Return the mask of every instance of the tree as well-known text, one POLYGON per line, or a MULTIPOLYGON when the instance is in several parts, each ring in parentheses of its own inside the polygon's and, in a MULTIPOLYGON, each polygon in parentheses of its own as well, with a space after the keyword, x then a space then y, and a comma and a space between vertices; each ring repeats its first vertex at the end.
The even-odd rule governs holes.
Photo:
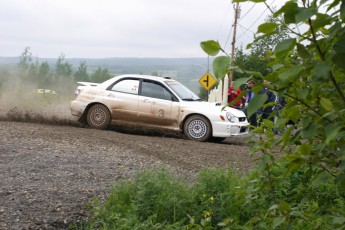
POLYGON ((21 71, 25 71, 28 70, 32 62, 32 54, 30 50, 30 47, 25 47, 25 48, 20 57, 20 60, 18 64, 19 68, 21 71))
POLYGON ((27 78, 33 83, 37 83, 39 81, 38 77, 38 73, 39 63, 37 59, 35 63, 32 62, 29 67, 28 70, 28 74, 27 78))
POLYGON ((89 75, 87 71, 87 66, 86 62, 81 62, 79 66, 77 71, 74 74, 74 80, 77 81, 89 81, 89 75))
POLYGON ((258 51, 252 51, 248 53, 248 54, 243 51, 243 49, 236 49, 234 60, 234 63, 236 67, 234 73, 234 79, 232 80, 235 80, 242 77, 247 77, 251 76, 253 70, 254 71, 258 72, 263 76, 265 76, 272 71, 271 70, 267 65, 269 61, 265 56, 266 51, 262 50, 260 52, 258 51))
MULTIPOLYGON (((277 28, 283 26, 289 33, 289 37, 285 37, 273 46, 268 65, 273 71, 265 76, 256 73, 257 80, 266 80, 272 83, 268 88, 273 91, 280 97, 286 98, 287 103, 274 123, 267 118, 253 131, 260 138, 253 138, 251 153, 261 152, 262 156, 258 163, 258 169, 262 176, 253 191, 257 196, 257 191, 270 194, 272 202, 266 213, 260 213, 254 218, 257 222, 248 222, 248 226, 265 226, 269 228, 292 228, 301 229, 306 225, 321 229, 326 227, 332 229, 345 225, 344 206, 340 205, 334 210, 329 210, 327 205, 330 201, 325 197, 315 197, 309 192, 326 186, 336 186, 338 193, 338 202, 344 203, 345 175, 345 70, 344 62, 345 54, 345 2, 338 0, 310 1, 305 0, 295 1, 287 1, 281 8, 274 12, 265 1, 250 0, 254 2, 263 2, 272 13, 276 21, 264 23, 258 27, 258 36, 254 43, 259 45, 262 40, 278 33, 277 28), (278 200, 277 187, 282 186, 287 176, 299 170, 303 170, 308 173, 304 176, 303 185, 297 189, 297 193, 304 194, 300 201, 290 204, 283 200, 278 200), (274 176, 273 170, 278 164, 282 171, 282 175, 274 176), (279 136, 275 135, 273 131, 286 129, 283 135, 279 136), (294 126, 286 127, 287 122, 293 122, 294 126), (305 26, 305 30, 299 30, 301 24, 305 26), (312 210, 316 206, 318 211, 312 210), (277 158, 278 153, 281 157, 277 158)), ((222 50, 216 41, 206 41, 201 44, 203 48, 208 54, 216 55, 222 50)), ((256 94, 256 99, 251 101, 248 106, 253 108, 248 115, 249 116, 265 103, 267 95, 263 94, 256 94)), ((241 78, 236 81, 237 85, 243 84, 249 78, 241 78)), ((257 93, 263 88, 263 84, 258 84, 253 90, 257 93)), ((223 71, 222 62, 218 62, 214 67, 219 68, 223 71)), ((242 3, 246 0, 235 0, 242 3)))
MULTIPOLYGON (((260 72, 262 76, 266 76, 268 74, 273 71, 269 65, 268 65, 270 61, 275 45, 289 37, 289 32, 284 26, 280 25, 275 28, 274 33, 270 34, 266 36, 254 36, 254 42, 248 45, 249 52, 245 53, 242 48, 240 49, 236 49, 234 60, 235 65, 241 70, 252 71, 260 72)), ((251 71, 247 74, 242 71, 235 71, 234 78, 235 80, 242 77, 248 77, 251 75, 251 71)), ((277 21, 282 19, 282 17, 276 18, 269 16, 266 21, 268 24, 277 22, 277 21)))
POLYGON ((150 74, 153 76, 159 76, 159 75, 158 71, 154 71, 150 74))
POLYGON ((112 76, 109 72, 107 68, 103 69, 99 67, 98 67, 94 73, 92 73, 91 77, 91 81, 94 82, 100 83, 111 78, 112 76))
POLYGON ((45 61, 39 65, 38 73, 38 77, 40 85, 40 87, 45 88, 49 87, 50 83, 51 85, 52 76, 51 78, 50 68, 49 64, 45 61))
POLYGON ((72 65, 68 63, 65 59, 65 55, 62 53, 61 53, 57 60, 56 65, 55 72, 56 70, 56 75, 58 78, 63 77, 67 77, 69 78, 72 74, 72 65))

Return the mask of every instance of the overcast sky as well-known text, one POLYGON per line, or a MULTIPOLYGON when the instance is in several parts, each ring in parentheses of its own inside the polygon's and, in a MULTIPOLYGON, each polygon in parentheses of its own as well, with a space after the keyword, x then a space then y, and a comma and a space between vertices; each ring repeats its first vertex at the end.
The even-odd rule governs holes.
MULTIPOLYGON (((173 0, 169 1, 159 0, 0 0, 0 56, 7 57, 20 56, 25 47, 29 47, 34 57, 49 58, 56 58, 63 52, 66 58, 142 57, 202 57, 206 56, 200 47, 200 42, 207 40, 218 40, 223 47, 230 52, 231 47, 234 18, 234 6, 230 0, 173 0)), ((258 25, 263 22, 268 12, 263 4, 241 3, 241 17, 238 24, 236 46, 244 46, 253 39, 253 32, 256 32, 258 25)), ((273 6, 276 0, 271 0, 273 6)))

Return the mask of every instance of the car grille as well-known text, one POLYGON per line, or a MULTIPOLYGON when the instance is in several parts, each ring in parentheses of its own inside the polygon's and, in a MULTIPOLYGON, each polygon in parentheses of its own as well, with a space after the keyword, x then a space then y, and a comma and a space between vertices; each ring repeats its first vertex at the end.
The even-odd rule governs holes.
POLYGON ((239 117, 239 122, 245 122, 246 118, 247 117, 239 117))

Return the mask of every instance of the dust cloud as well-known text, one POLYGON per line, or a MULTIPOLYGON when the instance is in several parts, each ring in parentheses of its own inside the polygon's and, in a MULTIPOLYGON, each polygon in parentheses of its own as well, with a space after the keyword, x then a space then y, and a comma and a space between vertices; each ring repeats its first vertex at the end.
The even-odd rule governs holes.
POLYGON ((23 78, 15 72, 7 71, 2 71, 0 74, 0 121, 28 122, 57 125, 82 126, 75 117, 71 115, 69 107, 70 102, 75 97, 73 95, 76 84, 70 80, 66 81, 66 85, 61 85, 53 87, 42 88, 32 81, 23 78))

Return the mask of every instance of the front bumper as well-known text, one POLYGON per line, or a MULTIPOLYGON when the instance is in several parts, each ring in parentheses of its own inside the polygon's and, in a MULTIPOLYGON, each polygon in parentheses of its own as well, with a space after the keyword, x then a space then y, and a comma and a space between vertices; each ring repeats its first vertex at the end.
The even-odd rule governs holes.
POLYGON ((247 122, 235 123, 220 121, 222 122, 217 122, 212 125, 213 127, 213 136, 216 137, 225 137, 238 136, 245 135, 249 133, 249 125, 251 125, 247 122))

